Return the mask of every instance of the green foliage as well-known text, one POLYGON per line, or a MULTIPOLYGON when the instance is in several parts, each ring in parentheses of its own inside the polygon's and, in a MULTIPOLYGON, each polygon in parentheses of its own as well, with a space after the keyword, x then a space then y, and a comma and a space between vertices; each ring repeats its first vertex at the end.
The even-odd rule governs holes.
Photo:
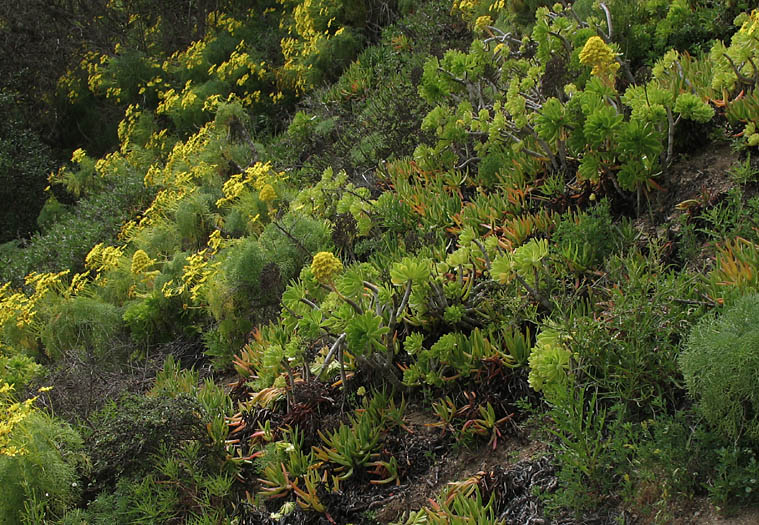
POLYGON ((216 200, 215 196, 204 193, 195 193, 179 202, 175 214, 175 220, 178 231, 182 237, 182 243, 184 248, 199 249, 204 246, 213 227, 214 223, 214 216, 211 211, 211 206, 216 200))
POLYGON ((143 185, 143 175, 130 171, 119 171, 108 181, 103 191, 81 199, 74 210, 61 216, 56 223, 47 227, 44 233, 35 234, 23 247, 12 248, 1 254, 3 265, 0 265, 0 279, 18 284, 22 283, 25 276, 33 271, 60 271, 66 269, 77 270, 82 268, 84 258, 96 243, 112 239, 118 233, 120 226, 131 218, 133 207, 140 207, 145 204, 149 193, 143 185))
POLYGON ((759 177, 759 170, 751 164, 751 155, 748 153, 744 162, 740 162, 731 168, 730 173, 732 180, 739 184, 746 184, 756 182, 759 177))
POLYGON ((569 373, 571 357, 571 353, 562 340, 561 334, 558 330, 548 327, 543 329, 536 337, 535 345, 532 349, 529 358, 530 373, 529 378, 529 384, 535 391, 542 391, 546 399, 550 402, 554 402, 566 394, 567 390, 573 388, 571 377, 569 373))
MULTIPOLYGON (((727 38, 734 30, 732 25, 733 19, 738 13, 748 7, 746 2, 722 0, 717 2, 648 0, 634 5, 620 0, 612 0, 607 3, 613 24, 613 37, 631 64, 631 68, 634 72, 642 65, 652 63, 671 48, 695 55, 708 51, 708 43, 714 40, 727 38)), ((605 26, 605 21, 597 20, 605 26)))
POLYGON ((45 198, 43 191, 47 183, 47 177, 54 164, 49 146, 43 144, 39 137, 19 119, 15 97, 0 88, 0 109, 4 116, 0 125, 0 198, 6 205, 0 214, 0 244, 15 238, 29 236, 36 228, 36 217, 41 211, 45 198))
POLYGON ((153 291, 145 297, 129 303, 123 311, 122 319, 129 331, 132 338, 137 342, 150 345, 158 343, 167 342, 173 337, 180 334, 187 329, 189 315, 187 311, 183 309, 179 298, 168 298, 156 291, 153 291))
POLYGON ((522 334, 509 327, 503 327, 499 330, 493 325, 486 330, 474 329, 468 337, 461 333, 448 333, 443 335, 428 348, 424 348, 421 334, 415 333, 410 334, 404 343, 404 350, 415 359, 404 373, 403 380, 406 385, 424 384, 435 386, 441 386, 456 379, 469 377, 483 366, 485 360, 499 363, 507 367, 525 366, 529 344, 522 334))
POLYGON ((37 219, 37 224, 42 231, 44 231, 57 222, 63 217, 67 210, 66 206, 56 199, 55 195, 51 195, 45 202, 37 219))
POLYGON ((425 507, 418 511, 412 512, 404 522, 397 522, 397 525, 421 525, 425 524, 446 525, 462 525, 473 522, 484 525, 501 525, 505 522, 495 517, 494 502, 493 495, 487 503, 483 501, 479 486, 475 485, 471 491, 460 491, 451 495, 443 501, 434 502, 431 507, 425 507))
POLYGON ((396 405, 392 397, 384 392, 377 392, 372 398, 363 400, 361 410, 351 417, 348 424, 343 424, 334 431, 325 433, 319 432, 323 447, 313 447, 314 456, 323 461, 337 465, 335 472, 340 480, 346 480, 361 469, 368 466, 378 447, 383 434, 402 424, 406 406, 404 400, 400 405, 396 405))
POLYGON ((0 380, 10 385, 14 385, 19 388, 28 383, 42 373, 43 367, 28 355, 21 353, 9 352, 7 353, 0 351, 0 380))
POLYGON ((13 428, 10 441, 13 445, 24 449, 25 453, 12 456, 0 455, 0 481, 3 487, 3 498, 0 498, 0 512, 2 523, 10 525, 25 523, 30 517, 27 513, 30 504, 37 506, 37 513, 41 510, 48 519, 60 518, 75 501, 80 492, 81 483, 78 476, 78 468, 85 466, 85 457, 81 454, 82 441, 78 433, 67 424, 42 411, 35 411, 13 428))
POLYGON ((382 326, 382 319, 368 311, 367 313, 357 316, 348 323, 346 330, 348 347, 354 355, 359 355, 381 351, 385 351, 386 349, 382 341, 385 335, 390 329, 386 326, 382 326))
POLYGON ((80 352, 84 355, 100 359, 113 356, 112 346, 121 327, 122 315, 120 309, 113 305, 102 302, 97 299, 84 296, 78 296, 68 301, 63 301, 53 306, 48 314, 49 318, 42 329, 40 338, 45 348, 45 352, 52 357, 58 356, 68 351, 73 350, 80 352))
POLYGON ((629 440, 629 426, 621 421, 622 407, 618 405, 609 410, 601 403, 597 395, 580 387, 565 389, 550 412, 555 425, 547 430, 558 439, 551 444, 560 466, 559 477, 563 490, 551 496, 549 507, 559 508, 568 507, 578 510, 589 510, 597 507, 603 494, 618 487, 620 474, 624 471, 630 451, 625 445, 629 440))
POLYGON ((615 235, 610 214, 610 206, 608 201, 603 201, 587 211, 580 213, 568 212, 557 226, 552 238, 560 252, 571 265, 571 269, 580 271, 596 267, 602 263, 615 247, 615 235))
POLYGON ((159 452, 163 446, 185 440, 200 439, 207 433, 199 414, 199 403, 189 396, 181 395, 174 397, 150 397, 131 395, 122 397, 118 403, 112 402, 92 417, 92 421, 97 425, 85 435, 85 449, 92 465, 90 476, 93 491, 98 492, 112 489, 118 480, 138 477, 150 471, 152 465, 144 459, 159 452))
POLYGON ((713 503, 719 506, 729 506, 752 505, 759 501, 759 460, 754 449, 749 447, 741 447, 733 445, 717 449, 716 454, 718 458, 714 478, 708 489, 709 496, 713 503))
MULTIPOLYGON (((509 404, 530 384, 544 399, 561 484, 548 501, 551 510, 595 509, 621 496, 630 507, 660 478, 654 511, 665 517, 669 496, 710 490, 715 502, 739 501, 757 471, 748 433, 707 432, 688 410, 677 365, 684 335, 706 308, 757 287, 756 224, 758 201, 735 189, 715 205, 705 196, 681 222, 695 241, 717 239, 715 265, 707 280, 686 271, 695 261, 673 259, 669 233, 625 218, 633 201, 667 180, 683 121, 711 125, 717 107, 754 142, 753 41, 756 14, 742 17, 742 35, 722 50, 736 66, 717 56, 694 59, 683 50, 661 53, 671 41, 706 50, 721 21, 697 27, 721 3, 645 1, 638 21, 624 2, 541 5, 545 2, 456 1, 452 10, 468 23, 454 22, 445 2, 263 1, 250 4, 192 3, 193 21, 182 41, 164 42, 172 10, 112 4, 119 16, 137 9, 120 43, 105 41, 59 82, 72 111, 102 115, 106 127, 119 118, 117 151, 98 160, 98 147, 73 152, 72 165, 53 178, 79 197, 75 206, 50 205, 41 219, 46 234, 2 247, 2 271, 16 286, 2 286, 0 370, 7 381, 25 382, 40 369, 26 356, 43 348, 51 357, 110 358, 124 368, 126 355, 149 357, 179 335, 200 337, 218 372, 233 366, 241 376, 231 398, 221 386, 168 358, 147 396, 125 396, 90 418, 86 443, 93 469, 85 496, 93 504, 64 518, 72 523, 216 523, 308 512, 344 521, 357 520, 338 497, 363 483, 386 484, 418 473, 403 428, 403 408, 382 392, 365 398, 350 415, 337 421, 338 388, 349 405, 365 395, 364 380, 401 389, 423 410, 431 403, 443 430, 472 445, 485 438, 493 449, 513 417, 509 404), (60 274, 24 277, 30 270, 87 268, 69 290, 60 274), (315 86, 339 77, 338 81, 305 97, 288 126, 293 101, 315 86), (649 76, 631 73, 630 62, 654 64, 649 76), (378 26, 411 9, 415 12, 384 31, 378 26), (378 42, 350 64, 363 42, 378 42)), ((484 502, 472 477, 408 519, 415 523, 496 523, 501 486, 484 502)), ((44 501, 28 496, 27 521, 44 520, 44 501)), ((688 253, 709 256, 708 247, 695 246, 688 253)), ((96 131, 98 144, 112 139, 96 131)))
POLYGON ((753 294, 740 299, 735 304, 728 307, 717 317, 707 317, 694 327, 688 339, 686 347, 679 360, 689 393, 696 399, 699 410, 710 424, 722 435, 733 440, 743 436, 752 441, 759 440, 759 395, 753 378, 757 367, 757 341, 756 319, 759 314, 759 295, 753 294))

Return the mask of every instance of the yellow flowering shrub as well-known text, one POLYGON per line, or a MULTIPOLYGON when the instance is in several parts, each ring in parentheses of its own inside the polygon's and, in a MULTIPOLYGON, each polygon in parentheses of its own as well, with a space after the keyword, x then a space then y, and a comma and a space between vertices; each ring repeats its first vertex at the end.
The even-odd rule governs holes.
POLYGON ((6 344, 12 349, 37 350, 40 334, 45 324, 44 320, 40 320, 38 315, 41 309, 49 308, 49 297, 55 302, 57 298, 70 299, 80 293, 88 281, 89 271, 82 274, 75 274, 69 283, 64 282, 64 277, 69 274, 69 270, 56 273, 41 273, 33 272, 25 278, 25 285, 32 290, 32 294, 12 290, 9 283, 0 286, 0 335, 2 342, 6 344))
POLYGON ((492 25, 495 17, 496 19, 499 13, 507 8, 507 4, 506 0, 454 0, 451 12, 454 13, 458 12, 462 19, 471 24, 476 30, 480 31, 487 25, 492 25))
POLYGON ((118 266, 122 259, 123 255, 123 248, 103 245, 105 243, 97 243, 90 251, 85 258, 85 264, 88 269, 100 273, 110 270, 118 266))
POLYGON ((207 248, 188 257, 181 278, 181 283, 175 283, 173 279, 164 284, 161 291, 164 297, 172 297, 181 295, 186 292, 190 294, 190 298, 194 303, 198 303, 203 295, 204 290, 210 280, 211 280, 218 274, 219 270, 220 262, 212 262, 209 258, 210 254, 207 248))
POLYGON ((2 381, 0 384, 0 456, 11 456, 24 455, 27 451, 11 444, 11 435, 14 427, 31 415, 34 410, 33 404, 37 397, 28 399, 22 402, 15 401, 12 394, 14 387, 2 381))
MULTIPOLYGON (((262 193, 267 197, 271 197, 272 192, 276 198, 276 192, 271 184, 285 177, 283 172, 278 173, 273 170, 270 162, 263 163, 259 162, 246 169, 244 173, 234 175, 227 180, 224 184, 222 190, 224 197, 216 201, 216 206, 220 207, 234 203, 243 193, 247 189, 252 188, 259 191, 259 197, 262 193), (266 186, 270 186, 271 190, 263 191, 266 186)), ((261 200, 273 200, 261 198, 261 200)))

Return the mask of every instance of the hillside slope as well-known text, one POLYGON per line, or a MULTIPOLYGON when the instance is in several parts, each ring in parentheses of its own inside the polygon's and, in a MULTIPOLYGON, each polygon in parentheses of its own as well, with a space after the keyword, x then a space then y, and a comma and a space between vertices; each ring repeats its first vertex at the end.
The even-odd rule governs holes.
POLYGON ((39 220, 42 230, 26 241, 3 244, 0 295, 0 478, 2 523, 631 523, 713 522, 720 512, 743 509, 750 520, 758 499, 759 373, 759 166, 754 151, 759 143, 759 13, 738 2, 643 2, 634 10, 628 3, 461 1, 287 1, 209 9, 193 43, 166 42, 162 17, 136 12, 124 39, 106 51, 90 51, 58 81, 72 113, 100 106, 124 117, 113 129, 119 141, 103 156, 76 147, 69 163, 50 176, 51 195, 39 220))

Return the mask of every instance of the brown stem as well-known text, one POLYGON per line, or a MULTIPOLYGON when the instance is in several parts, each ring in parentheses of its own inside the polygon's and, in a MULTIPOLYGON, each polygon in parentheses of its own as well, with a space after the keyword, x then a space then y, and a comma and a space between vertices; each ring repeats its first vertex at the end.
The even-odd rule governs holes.
POLYGON ((526 288, 528 292, 544 306, 549 312, 553 310, 552 306, 544 296, 537 290, 531 286, 517 273, 515 271, 515 276, 518 281, 526 288))

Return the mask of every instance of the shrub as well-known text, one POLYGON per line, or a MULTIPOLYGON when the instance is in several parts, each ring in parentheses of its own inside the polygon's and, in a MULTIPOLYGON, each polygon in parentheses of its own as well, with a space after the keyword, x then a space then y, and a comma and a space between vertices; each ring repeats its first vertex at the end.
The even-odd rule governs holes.
POLYGON ((147 343, 162 343, 170 341, 172 337, 180 334, 187 324, 189 316, 186 310, 182 308, 181 298, 177 297, 166 297, 156 290, 146 296, 129 304, 125 309, 122 319, 129 329, 133 339, 138 342, 147 343))
POLYGON ((19 524, 28 521, 25 508, 31 504, 39 510, 45 511, 49 517, 60 516, 74 500, 78 492, 77 467, 84 459, 80 452, 82 441, 79 435, 68 424, 58 420, 42 411, 35 411, 12 429, 11 443, 25 451, 14 456, 0 454, 0 484, 3 488, 0 500, 0 522, 9 525, 19 524))
POLYGON ((144 473, 152 466, 145 460, 152 454, 156 454, 164 445, 189 439, 201 439, 205 434, 205 429, 199 416, 200 408, 199 404, 189 397, 181 395, 171 399, 162 397, 124 396, 118 403, 111 402, 93 418, 94 429, 85 438, 85 446, 92 463, 91 483, 93 489, 98 491, 107 488, 112 488, 120 477, 137 476, 144 473))
POLYGON ((678 360, 689 392, 696 400, 698 408, 708 422, 726 437, 737 439, 742 436, 759 443, 759 387, 755 381, 759 371, 759 294, 752 294, 742 298, 718 316, 705 318, 692 329, 684 351, 678 360))
POLYGON ((25 124, 14 117, 17 103, 14 97, 0 90, 0 107, 4 117, 0 123, 0 201, 6 204, 0 212, 0 242, 5 242, 19 236, 25 236, 34 231, 36 217, 42 208, 45 197, 43 189, 46 185, 47 174, 54 166, 51 151, 32 130, 26 128, 25 124))
POLYGON ((694 307, 686 302, 698 299, 702 288, 694 278, 686 273, 674 273, 650 256, 644 257, 634 251, 625 257, 613 256, 607 260, 606 267, 610 281, 616 285, 601 296, 608 306, 592 316, 586 315, 580 307, 571 315, 567 328, 579 383, 600 389, 602 399, 625 404, 629 420, 648 416, 653 401, 659 397, 674 405, 682 396, 678 371, 677 357, 680 353, 682 335, 703 312, 703 307, 694 307))
POLYGON ((716 473, 708 488, 709 496, 713 503, 717 505, 755 504, 759 499, 759 463, 755 449, 733 445, 717 449, 718 464, 716 466, 716 473))
POLYGON ((122 315, 119 308, 94 298, 83 296, 78 296, 70 300, 60 302, 52 311, 40 334, 41 339, 48 354, 54 356, 71 349, 85 352, 90 355, 101 356, 107 355, 107 349, 110 348, 121 327, 122 315))
POLYGON ((557 226, 553 237, 561 252, 575 267, 584 268, 591 268, 598 265, 613 251, 615 238, 608 201, 604 200, 587 212, 577 214, 570 212, 565 215, 557 226))

